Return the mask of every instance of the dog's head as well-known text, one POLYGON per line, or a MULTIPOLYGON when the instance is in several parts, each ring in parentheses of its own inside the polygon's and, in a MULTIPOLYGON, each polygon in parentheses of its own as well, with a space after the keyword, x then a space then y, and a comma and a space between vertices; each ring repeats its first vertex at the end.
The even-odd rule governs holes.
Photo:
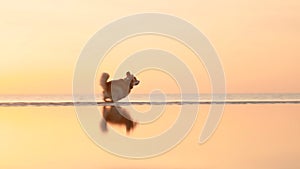
POLYGON ((126 75, 129 80, 130 78, 130 89, 131 89, 135 86, 139 84, 141 82, 132 74, 129 73, 131 72, 127 72, 126 75))

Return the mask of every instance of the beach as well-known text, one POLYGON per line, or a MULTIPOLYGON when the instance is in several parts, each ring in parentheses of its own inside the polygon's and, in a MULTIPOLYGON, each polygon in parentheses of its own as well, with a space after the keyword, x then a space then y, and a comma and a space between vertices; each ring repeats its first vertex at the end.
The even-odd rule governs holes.
MULTIPOLYGON (((0 144, 0 168, 22 169, 43 168, 68 168, 72 169, 87 168, 93 169, 106 168, 216 168, 224 169, 241 168, 271 169, 278 168, 299 168, 300 146, 300 132, 300 104, 230 104, 225 106, 223 117, 217 129, 210 139, 202 145, 198 143, 199 137, 208 113, 209 105, 200 105, 198 116, 191 130, 182 142, 169 151, 155 157, 143 159, 130 159, 117 156, 102 149, 93 142, 82 129, 73 106, 28 106, 0 107, 0 122, 1 128, 0 133, 1 137, 0 144)), ((114 130, 123 135, 134 138, 142 138, 157 135, 172 126, 178 115, 181 105, 166 105, 163 114, 153 122, 145 124, 137 124, 128 134, 124 125, 108 124, 110 127, 107 132, 114 130)), ((135 105, 136 110, 148 110, 150 105, 135 105)), ((99 106, 100 116, 103 107, 99 106)), ((131 110, 127 107, 123 106, 127 110, 131 110)))
POLYGON ((151 1, 28 1, 0 1, 1 16, 0 29, 1 38, 0 63, 0 169, 300 169, 300 73, 299 69, 300 57, 300 1, 295 0, 277 1, 264 0, 244 1, 235 0, 223 1, 197 1, 193 0, 151 1))

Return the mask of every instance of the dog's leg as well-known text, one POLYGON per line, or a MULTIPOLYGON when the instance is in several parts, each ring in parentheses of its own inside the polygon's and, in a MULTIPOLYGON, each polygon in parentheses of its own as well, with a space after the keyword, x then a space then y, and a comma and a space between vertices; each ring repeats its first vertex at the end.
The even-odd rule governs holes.
POLYGON ((104 102, 111 102, 107 99, 111 99, 110 98, 107 93, 108 92, 103 91, 103 98, 104 102))
POLYGON ((114 101, 112 99, 108 97, 104 97, 103 99, 105 102, 109 102, 110 103, 114 101))

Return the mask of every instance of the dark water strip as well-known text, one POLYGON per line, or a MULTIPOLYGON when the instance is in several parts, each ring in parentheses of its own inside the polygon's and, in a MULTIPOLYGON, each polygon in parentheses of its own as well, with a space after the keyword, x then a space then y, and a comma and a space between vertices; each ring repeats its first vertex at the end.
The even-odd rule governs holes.
POLYGON ((119 102, 115 103, 103 102, 73 102, 69 101, 59 102, 0 102, 0 106, 3 107, 12 107, 33 106, 75 106, 73 105, 80 106, 89 106, 96 105, 100 106, 111 105, 186 105, 207 104, 300 104, 300 100, 279 101, 275 100, 277 101, 213 101, 215 102, 209 101, 177 101, 157 102, 140 101, 126 102, 119 102))

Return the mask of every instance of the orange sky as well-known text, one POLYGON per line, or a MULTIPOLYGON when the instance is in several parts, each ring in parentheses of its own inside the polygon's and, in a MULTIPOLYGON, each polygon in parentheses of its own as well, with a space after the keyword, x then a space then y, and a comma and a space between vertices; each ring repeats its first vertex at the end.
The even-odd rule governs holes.
MULTIPOLYGON (((0 94, 72 94, 72 81, 76 60, 85 44, 92 35, 101 28, 112 21, 121 17, 142 12, 160 12, 175 15, 191 23, 204 33, 213 44, 220 57, 224 67, 228 93, 247 93, 288 92, 295 93, 300 92, 299 50, 300 38, 300 2, 296 0, 279 1, 275 0, 262 0, 246 1, 242 0, 216 1, 193 1, 189 0, 183 1, 179 0, 165 1, 154 0, 150 1, 140 1, 134 0, 129 2, 113 0, 109 1, 87 1, 83 2, 63 1, 11 1, 0 1, 0 43, 1 47, 0 54, 0 94)), ((167 38, 151 36, 143 36, 130 39, 122 43, 109 53, 103 66, 98 71, 114 71, 111 65, 117 65, 119 60, 111 58, 121 58, 139 49, 155 46, 175 53, 193 70, 201 92, 210 92, 209 79, 200 62, 195 60, 195 56, 182 45, 175 41, 167 38)), ((134 92, 141 93, 148 93, 153 87, 155 78, 167 76, 161 73, 148 71, 137 75, 144 83, 134 92)), ((156 88, 164 89, 171 93, 178 92, 177 86, 171 78, 166 77, 166 81, 156 88)))

